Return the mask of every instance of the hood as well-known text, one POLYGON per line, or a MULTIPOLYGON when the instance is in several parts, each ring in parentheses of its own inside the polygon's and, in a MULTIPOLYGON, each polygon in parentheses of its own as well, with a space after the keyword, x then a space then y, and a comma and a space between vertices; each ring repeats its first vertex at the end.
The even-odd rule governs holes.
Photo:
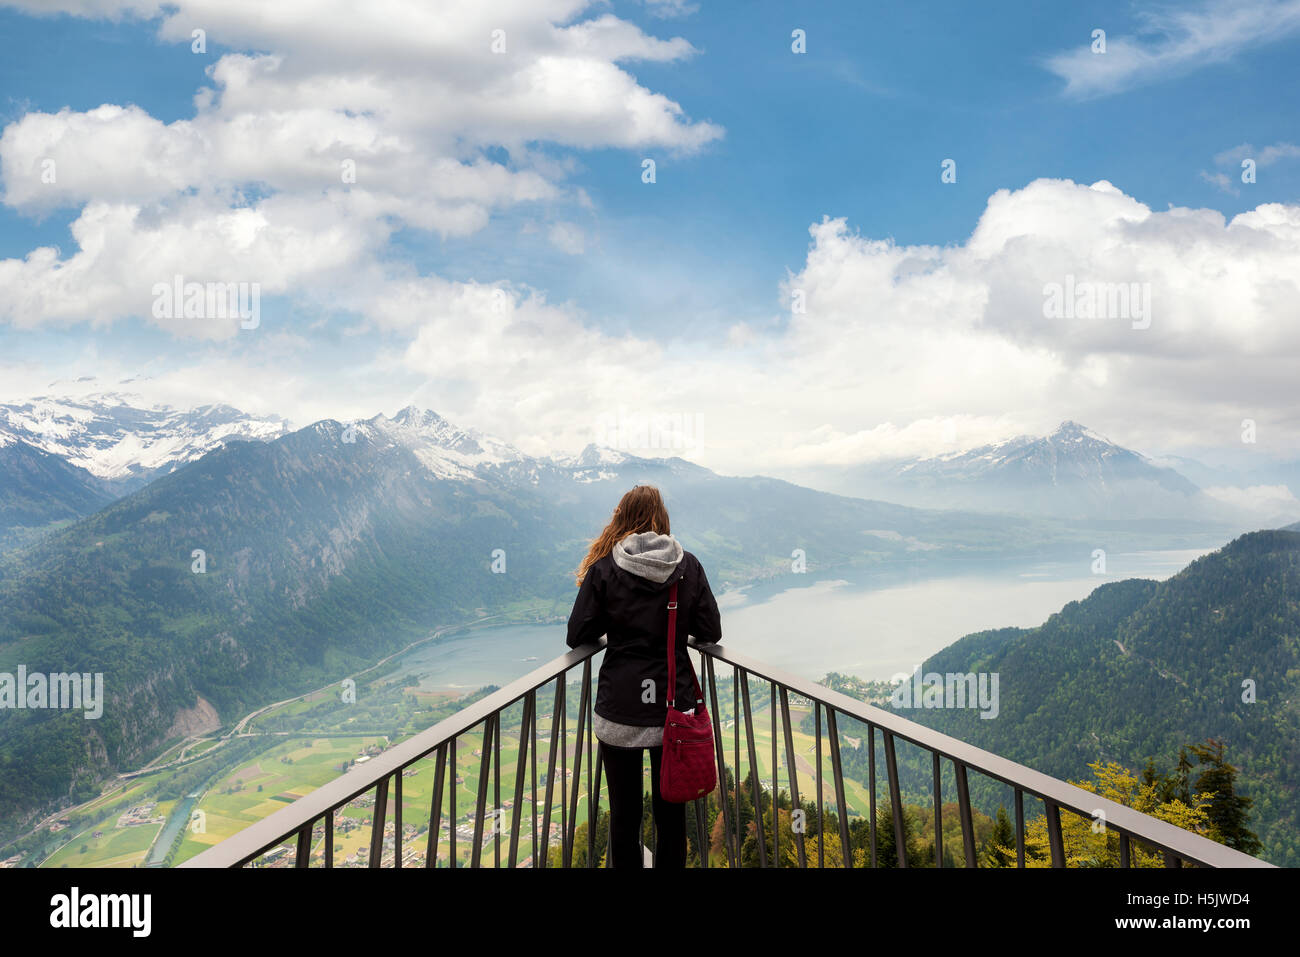
POLYGON ((650 531, 629 535, 614 545, 611 556, 615 564, 628 573, 658 584, 666 582, 681 562, 684 552, 680 542, 671 536, 650 531))

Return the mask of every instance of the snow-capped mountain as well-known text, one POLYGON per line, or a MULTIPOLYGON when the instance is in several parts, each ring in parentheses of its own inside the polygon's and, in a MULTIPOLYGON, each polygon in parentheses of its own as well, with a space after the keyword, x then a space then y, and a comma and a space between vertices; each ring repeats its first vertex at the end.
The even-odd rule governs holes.
POLYGON ((570 455, 562 454, 554 457, 553 461, 565 467, 586 469, 607 466, 612 467, 624 464, 635 457, 623 451, 588 443, 579 453, 570 455))
POLYGON ((365 421, 365 425, 411 451, 436 477, 450 479, 465 480, 481 476, 486 469, 525 465, 535 461, 508 444, 474 430, 462 429, 432 411, 408 405, 391 418, 381 413, 365 421))
POLYGON ((1059 518, 1128 520, 1154 518, 1208 519, 1220 516, 1222 509, 1185 476, 1074 421, 1066 421, 1046 436, 1022 435, 1000 442, 913 460, 896 461, 842 470, 822 485, 845 494, 881 498, 903 504, 1051 516, 1059 518))
POLYGON ((590 484, 596 482, 622 480, 629 474, 639 474, 647 469, 696 470, 700 467, 679 458, 649 458, 637 456, 621 450, 589 444, 580 453, 538 457, 527 455, 510 444, 475 430, 458 427, 433 411, 407 406, 390 418, 382 413, 353 426, 372 436, 381 436, 411 451, 435 477, 455 481, 486 481, 504 485, 554 489, 557 483, 590 484))
MULTIPOLYGON (((79 517, 235 440, 274 441, 292 432, 289 423, 278 417, 257 417, 226 405, 207 405, 188 410, 146 403, 137 396, 116 392, 101 392, 74 397, 49 395, 0 405, 0 501, 13 521, 0 522, 0 526, 36 529, 47 523, 79 517)), ((358 436, 409 450, 434 478, 442 481, 486 483, 503 488, 533 488, 563 495, 572 487, 645 475, 648 470, 698 468, 680 459, 644 459, 621 451, 590 445, 576 456, 533 457, 496 438, 456 425, 433 411, 408 406, 390 417, 381 413, 370 418, 336 425, 342 442, 355 441, 358 436)))
POLYGON ((1117 445, 1104 436, 1072 421, 1065 421, 1047 437, 1021 436, 999 443, 923 459, 905 465, 897 470, 897 476, 917 480, 946 479, 969 483, 990 479, 1003 483, 1031 482, 1051 487, 1064 488, 1085 485, 1097 491, 1112 488, 1119 482, 1134 480, 1150 481, 1171 492, 1194 494, 1197 487, 1173 469, 1158 466, 1149 457, 1117 445))
POLYGON ((278 417, 255 417, 227 405, 207 405, 187 410, 143 402, 138 396, 119 393, 98 393, 76 397, 46 396, 0 405, 0 447, 19 442, 58 457, 108 484, 119 494, 125 494, 231 440, 271 440, 289 432, 289 424, 278 417))
POLYGON ((648 469, 665 470, 678 475, 694 472, 708 471, 699 466, 679 457, 652 458, 639 456, 617 449, 592 444, 588 444, 577 455, 557 455, 549 461, 567 472, 573 481, 584 484, 624 479, 630 475, 634 476, 648 469))

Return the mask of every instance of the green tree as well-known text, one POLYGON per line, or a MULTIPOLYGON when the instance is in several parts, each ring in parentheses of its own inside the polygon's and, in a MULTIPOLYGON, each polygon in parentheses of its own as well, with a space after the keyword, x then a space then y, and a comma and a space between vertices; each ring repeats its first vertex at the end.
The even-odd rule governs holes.
POLYGON ((982 850, 980 861, 980 866, 994 868, 1007 868, 1015 866, 1016 862, 1015 844, 1016 840, 1013 826, 1005 806, 999 805, 995 816, 993 829, 982 850))
MULTIPOLYGON (((1072 782, 1078 787, 1144 813, 1208 837, 1212 828, 1206 812, 1211 797, 1203 793, 1195 793, 1193 805, 1184 804, 1178 797, 1166 802, 1160 802, 1162 782, 1157 778, 1147 782, 1143 776, 1112 761, 1090 763, 1096 780, 1072 782)), ((1061 835, 1067 867, 1118 867, 1120 863, 1119 835, 1098 822, 1066 810, 1060 810, 1061 835)), ((1046 816, 1041 816, 1025 825, 1026 867, 1050 867, 1051 863, 1046 816)), ((1134 868, 1163 867, 1163 855, 1145 848, 1139 840, 1130 844, 1130 863, 1134 868)))
MULTIPOLYGON (((877 861, 879 867, 898 867, 898 859, 892 806, 888 801, 878 805, 877 814, 876 837, 877 861)), ((903 806, 903 833, 906 862, 909 867, 926 867, 925 852, 917 837, 917 826, 912 810, 907 806, 903 806)), ((933 851, 931 846, 931 860, 933 851)))
POLYGON ((1235 786, 1238 769, 1225 761, 1223 741, 1211 738, 1204 744, 1191 746, 1190 750, 1205 769, 1197 777, 1195 784, 1196 790, 1211 795, 1206 813, 1212 829, 1210 836, 1228 846, 1248 854, 1257 855, 1263 848, 1256 833, 1247 827, 1253 799, 1236 793, 1235 786))

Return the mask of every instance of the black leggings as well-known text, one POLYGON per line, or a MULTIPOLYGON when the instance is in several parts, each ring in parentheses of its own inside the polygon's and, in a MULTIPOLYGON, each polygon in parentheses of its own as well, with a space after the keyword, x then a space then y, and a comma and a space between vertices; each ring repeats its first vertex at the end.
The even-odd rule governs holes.
POLYGON ((684 868, 686 855, 686 804, 665 802, 660 797, 659 780, 663 745, 649 748, 630 748, 611 746, 600 740, 599 745, 604 775, 608 783, 610 806, 609 863, 611 867, 639 868, 644 866, 641 845, 641 829, 643 806, 643 750, 649 750, 651 762, 652 802, 655 831, 655 868, 684 868))

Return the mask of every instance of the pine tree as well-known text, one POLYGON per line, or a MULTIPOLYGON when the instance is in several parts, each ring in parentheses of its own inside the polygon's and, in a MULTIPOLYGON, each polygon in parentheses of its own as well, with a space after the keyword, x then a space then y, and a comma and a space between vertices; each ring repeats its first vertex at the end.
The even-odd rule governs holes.
POLYGON ((999 805, 995 817, 993 830, 984 847, 979 866, 994 868, 1006 868, 1015 866, 1016 861, 1015 844, 1015 832, 1005 806, 999 805))
MULTIPOLYGON (((878 807, 876 833, 877 860, 880 867, 897 867, 899 862, 894 828, 892 807, 889 802, 885 802, 878 807)), ((915 822, 907 807, 903 807, 903 826, 904 850, 907 866, 923 866, 920 848, 918 844, 915 822)))
POLYGON ((1192 799, 1190 787, 1190 774, 1192 765, 1187 755, 1187 747, 1181 747, 1179 753, 1179 760, 1175 771, 1172 776, 1173 790, 1173 797, 1189 807, 1192 803, 1192 799))
POLYGON ((1247 827, 1253 799, 1235 793, 1235 780, 1239 769, 1225 761, 1223 741, 1212 738, 1202 745, 1193 745, 1190 749, 1197 758, 1200 765, 1208 767, 1198 775, 1195 785, 1197 792, 1204 792, 1211 797, 1207 813, 1216 839, 1228 846, 1248 854, 1257 855, 1263 848, 1256 833, 1247 827))

